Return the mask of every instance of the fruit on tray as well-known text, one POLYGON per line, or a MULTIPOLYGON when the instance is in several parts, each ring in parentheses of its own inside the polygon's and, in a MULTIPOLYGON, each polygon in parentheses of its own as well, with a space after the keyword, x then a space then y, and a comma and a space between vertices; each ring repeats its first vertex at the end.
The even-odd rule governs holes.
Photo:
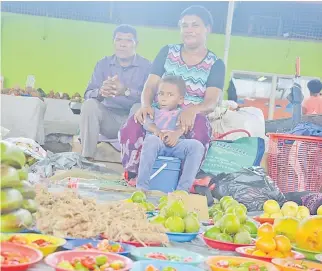
POLYGON ((295 237, 297 247, 307 250, 320 253, 322 252, 322 218, 321 214, 316 216, 312 216, 308 218, 307 218, 300 223, 296 233, 296 239, 295 237))
POLYGON ((24 167, 26 162, 25 154, 18 148, 14 145, 1 140, 0 144, 1 150, 1 224, 1 232, 17 232, 23 229, 23 228, 31 226, 33 220, 31 213, 33 213, 37 210, 37 206, 34 200, 35 192, 32 187, 28 182, 27 178, 28 176, 27 171, 24 167))
POLYGON ((310 271, 322 271, 322 265, 314 263, 315 262, 302 261, 296 260, 298 261, 286 260, 278 259, 274 259, 273 262, 275 264, 282 270, 288 270, 293 271, 297 270, 310 271))
POLYGON ((250 244, 252 243, 252 239, 250 234, 248 231, 244 230, 239 231, 235 232, 235 230, 241 228, 237 225, 239 225, 238 223, 234 226, 235 220, 235 219, 232 221, 228 221, 228 225, 227 223, 228 228, 226 228, 225 220, 221 220, 215 224, 218 224, 214 226, 207 230, 204 235, 205 237, 210 239, 219 241, 224 242, 240 244, 250 244), (233 234, 231 230, 234 230, 233 234), (237 229, 236 225, 239 227, 237 229), (229 229, 229 231, 226 230, 229 229))
POLYGON ((159 203, 159 208, 162 203, 162 207, 160 210, 160 214, 151 219, 151 223, 163 224, 169 232, 176 233, 194 233, 199 232, 200 228, 200 223, 198 219, 198 215, 196 213, 187 211, 182 200, 180 199, 180 195, 187 195, 187 192, 183 191, 176 191, 171 194, 175 195, 179 198, 168 203, 168 198, 164 196, 160 198, 159 203))
POLYGON ((273 226, 276 233, 276 234, 283 235, 287 236, 290 240, 291 242, 295 242, 296 233, 299 225, 299 220, 293 217, 282 217, 274 220, 274 224, 273 226))
POLYGON ((159 269, 152 265, 148 265, 144 270, 145 271, 177 271, 177 269, 170 266, 165 267, 161 269, 159 269))
POLYGON ((247 261, 249 262, 245 262, 239 263, 239 262, 232 259, 233 260, 221 260, 216 263, 216 266, 220 268, 223 268, 228 270, 251 271, 268 271, 268 268, 264 265, 257 262, 253 262, 252 260, 247 261))
POLYGON ((54 245, 53 243, 40 238, 36 240, 32 241, 29 241, 25 236, 21 235, 13 235, 7 240, 5 241, 8 242, 20 245, 26 245, 31 246, 37 248, 45 247, 50 245, 54 245))
POLYGON ((146 195, 141 191, 137 191, 132 194, 131 198, 130 198, 124 201, 128 202, 140 204, 146 211, 153 211, 155 210, 155 206, 152 203, 148 202, 147 201, 146 195))
POLYGON ((304 206, 298 206, 298 204, 292 201, 285 202, 282 207, 281 209, 279 205, 275 200, 268 200, 263 204, 263 209, 264 213, 259 217, 264 218, 278 218, 287 216, 288 217, 293 217, 297 218, 301 220, 302 219, 310 216, 310 212, 308 208, 304 206))
POLYGON ((239 244, 251 244, 252 240, 251 235, 257 235, 257 224, 253 221, 247 218, 247 209, 244 205, 239 203, 230 196, 225 196, 220 199, 219 204, 214 204, 209 210, 209 215, 213 218, 215 226, 211 228, 205 232, 205 237, 215 240, 239 244))
POLYGON ((112 243, 105 239, 98 243, 96 247, 91 244, 92 243, 85 244, 81 246, 76 248, 76 249, 81 250, 92 250, 92 249, 101 251, 102 252, 120 253, 125 251, 121 244, 117 243, 112 243))
POLYGON ((193 259, 189 256, 187 257, 177 256, 179 255, 168 254, 157 252, 153 252, 145 254, 145 257, 151 259, 162 260, 174 262, 186 262, 184 263, 192 262, 193 259))
POLYGON ((256 256, 264 257, 279 258, 283 258, 288 257, 292 255, 291 248, 291 242, 289 238, 283 235, 277 235, 272 225, 268 223, 263 223, 258 229, 258 238, 255 243, 255 248, 251 248, 247 249, 247 253, 256 256))
POLYGON ((117 260, 109 262, 108 256, 104 255, 100 255, 95 257, 91 256, 87 256, 76 258, 70 261, 65 260, 58 263, 57 268, 60 268, 68 270, 93 271, 106 271, 119 270, 124 268, 125 267, 125 263, 121 260, 117 260))
POLYGON ((32 260, 29 257, 22 254, 18 252, 15 252, 1 251, 1 265, 8 265, 12 266, 28 263, 32 260))

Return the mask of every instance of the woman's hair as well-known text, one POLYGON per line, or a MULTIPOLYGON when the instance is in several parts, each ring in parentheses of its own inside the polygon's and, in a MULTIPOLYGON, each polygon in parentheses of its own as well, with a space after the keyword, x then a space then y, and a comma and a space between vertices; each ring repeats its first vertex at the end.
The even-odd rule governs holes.
POLYGON ((318 94, 321 90, 322 89, 322 85, 321 81, 317 79, 313 79, 308 82, 307 86, 310 92, 314 94, 318 94))
POLYGON ((181 77, 177 76, 166 76, 162 78, 159 84, 160 85, 162 83, 168 83, 174 85, 178 88, 179 91, 182 96, 185 96, 186 92, 186 86, 185 82, 181 77))
POLYGON ((200 18, 206 26, 210 26, 210 29, 213 25, 213 18, 211 14, 205 7, 198 5, 194 5, 187 8, 182 12, 180 16, 180 21, 184 16, 189 15, 194 15, 200 18))

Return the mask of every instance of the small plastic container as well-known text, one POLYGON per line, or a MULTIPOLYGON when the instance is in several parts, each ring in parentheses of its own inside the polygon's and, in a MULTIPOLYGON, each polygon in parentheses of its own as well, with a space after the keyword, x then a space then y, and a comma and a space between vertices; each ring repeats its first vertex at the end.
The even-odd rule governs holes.
POLYGON ((155 162, 153 167, 152 176, 153 177, 150 181, 150 185, 149 190, 157 190, 166 193, 172 192, 176 190, 178 183, 180 174, 181 166, 181 160, 177 158, 173 157, 169 157, 159 156, 155 162), (158 174, 154 176, 155 173, 160 170, 158 174))

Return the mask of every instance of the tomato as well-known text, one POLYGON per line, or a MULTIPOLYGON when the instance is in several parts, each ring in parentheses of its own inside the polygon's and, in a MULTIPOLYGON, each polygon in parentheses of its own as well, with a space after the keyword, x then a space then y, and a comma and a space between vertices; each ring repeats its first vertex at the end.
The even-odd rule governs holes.
POLYGON ((85 244, 80 247, 82 249, 86 249, 84 250, 89 249, 94 249, 95 247, 90 243, 86 244, 85 244))
POLYGON ((16 235, 11 236, 8 240, 8 241, 16 244, 20 244, 24 245, 28 244, 28 239, 22 236, 16 235))
POLYGON ((12 252, 7 252, 3 251, 5 252, 1 252, 1 264, 6 265, 16 265, 24 263, 28 263, 30 261, 29 257, 21 255, 20 253, 12 252))
POLYGON ((92 269, 96 266, 96 262, 94 258, 89 256, 87 256, 81 259, 81 264, 85 267, 91 269, 92 269))
POLYGON ((219 261, 217 262, 217 266, 224 268, 228 268, 229 266, 229 262, 224 260, 219 261))
POLYGON ((34 241, 31 243, 35 244, 40 247, 44 247, 48 245, 49 245, 53 244, 43 239, 39 239, 34 241))
POLYGON ((168 259, 166 255, 162 253, 150 253, 146 255, 148 258, 163 260, 167 260, 168 259))
POLYGON ((251 271, 256 271, 260 270, 259 266, 257 265, 253 265, 249 266, 248 270, 251 271))
POLYGON ((76 257, 77 258, 73 258, 73 261, 72 259, 71 263, 74 267, 79 261, 80 263, 81 259, 76 257))
POLYGON ((191 262, 193 260, 192 257, 188 257, 184 259, 184 262, 191 262))

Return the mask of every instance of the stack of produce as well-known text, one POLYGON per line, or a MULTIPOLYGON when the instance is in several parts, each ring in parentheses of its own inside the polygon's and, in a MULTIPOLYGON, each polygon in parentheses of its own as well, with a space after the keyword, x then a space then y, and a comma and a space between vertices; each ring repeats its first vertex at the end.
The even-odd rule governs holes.
POLYGON ((30 184, 27 180, 28 174, 26 169, 24 168, 26 161, 24 153, 17 147, 6 142, 2 141, 0 144, 1 150, 1 232, 17 232, 32 225, 32 214, 37 210, 37 206, 34 200, 35 192, 30 184))
POLYGON ((248 249, 248 253, 255 256, 259 256, 277 258, 283 258, 292 256, 291 249, 291 242, 287 236, 281 235, 277 235, 272 225, 268 223, 263 223, 258 229, 258 238, 255 244, 255 249, 248 249))
POLYGON ((247 218, 247 209, 244 205, 239 203, 230 196, 225 196, 221 198, 219 203, 212 206, 209 210, 209 215, 213 218, 214 222, 214 227, 208 229, 205 233, 205 237, 211 239, 226 242, 240 244, 250 244, 252 241, 251 235, 256 235, 257 231, 257 226, 255 222, 247 218))
POLYGON ((152 203, 148 202, 145 194, 141 191, 137 191, 132 194, 131 198, 125 200, 125 202, 134 203, 140 204, 146 211, 150 212, 155 211, 155 207, 152 203))
POLYGON ((298 206, 298 204, 294 202, 290 201, 284 203, 281 209, 279 205, 275 200, 268 200, 264 203, 263 207, 264 213, 259 217, 264 218, 272 218, 289 217, 293 217, 301 220, 305 218, 310 216, 310 212, 308 208, 304 206, 298 206))
POLYGON ((161 197, 159 206, 160 210, 160 215, 156 216, 151 219, 151 223, 157 224, 161 224, 165 226, 168 232, 177 233, 195 233, 200 231, 200 225, 197 214, 193 212, 188 212, 185 207, 183 202, 180 198, 180 193, 187 194, 186 192, 182 191, 176 191, 172 193, 179 199, 169 202, 167 196, 161 197))
POLYGON ((63 192, 51 193, 43 189, 37 191, 36 200, 39 206, 36 215, 37 228, 45 234, 53 235, 58 237, 91 238, 95 238, 103 233, 105 237, 112 241, 136 241, 143 244, 151 242, 167 244, 168 240, 164 226, 152 224, 147 220, 146 211, 139 204, 128 202, 114 202, 98 203, 92 199, 84 199, 80 197, 72 190, 67 190, 63 192))

